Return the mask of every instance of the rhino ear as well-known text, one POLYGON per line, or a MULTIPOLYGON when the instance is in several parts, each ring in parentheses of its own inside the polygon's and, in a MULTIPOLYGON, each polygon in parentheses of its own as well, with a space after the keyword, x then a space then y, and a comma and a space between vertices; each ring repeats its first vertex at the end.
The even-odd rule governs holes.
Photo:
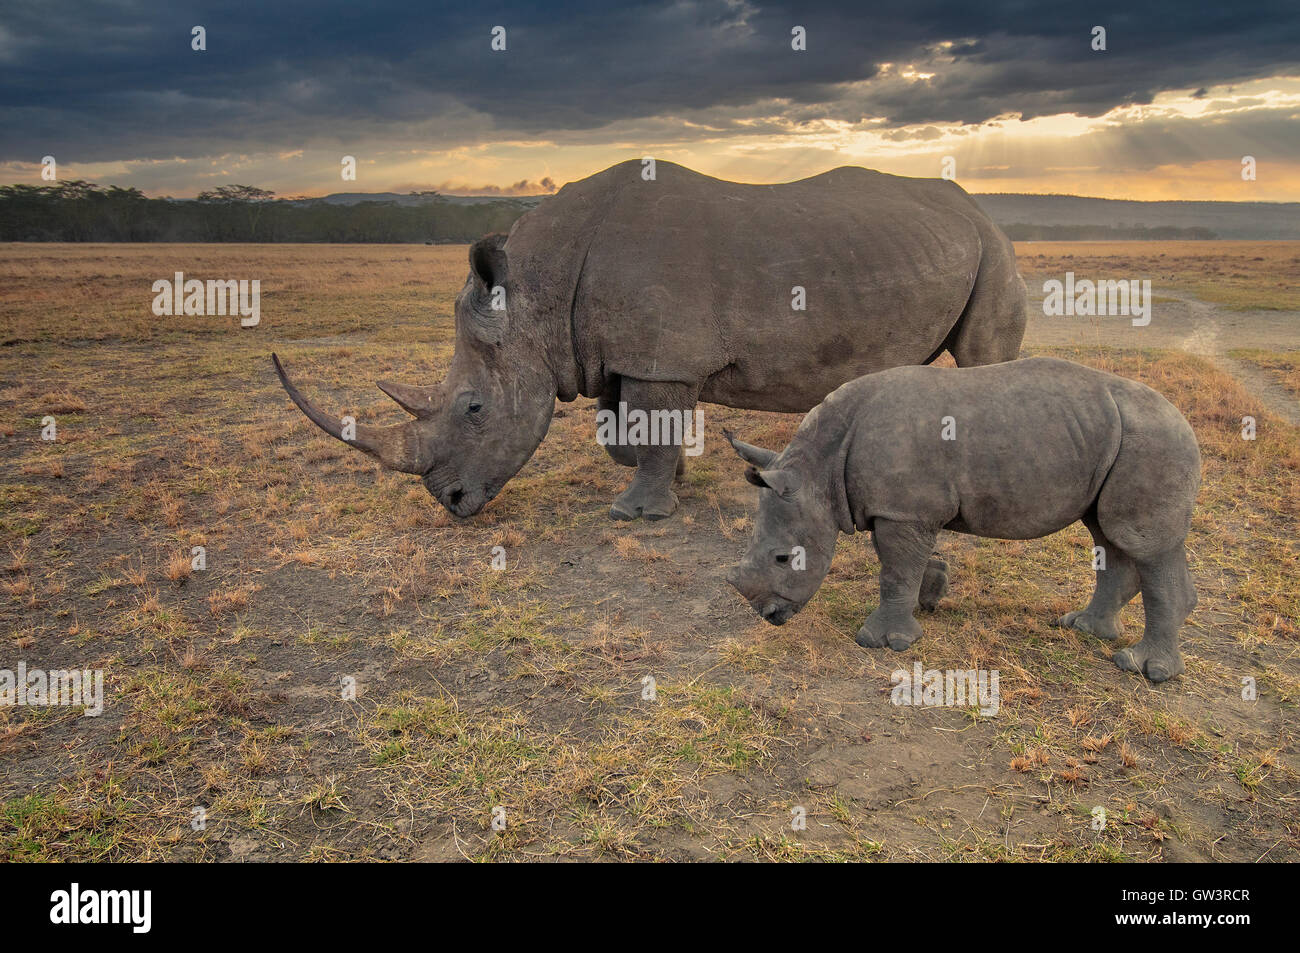
POLYGON ((472 274, 478 283, 490 292, 495 286, 505 286, 508 270, 508 261, 504 246, 507 236, 499 232, 482 237, 471 246, 469 257, 472 274))
POLYGON ((724 428, 723 434, 741 458, 755 467, 762 468, 770 467, 779 455, 777 452, 754 446, 737 439, 734 433, 724 428))
POLYGON ((507 325, 507 310, 502 306, 507 303, 499 289, 504 289, 508 270, 508 261, 504 246, 506 235, 492 234, 475 242, 470 251, 471 278, 476 289, 471 299, 468 326, 472 333, 487 345, 499 346, 505 338, 507 325))
POLYGON ((800 487, 802 481, 798 473, 788 468, 758 471, 754 466, 748 466, 745 472, 746 480, 755 486, 771 489, 784 499, 791 499, 800 487))

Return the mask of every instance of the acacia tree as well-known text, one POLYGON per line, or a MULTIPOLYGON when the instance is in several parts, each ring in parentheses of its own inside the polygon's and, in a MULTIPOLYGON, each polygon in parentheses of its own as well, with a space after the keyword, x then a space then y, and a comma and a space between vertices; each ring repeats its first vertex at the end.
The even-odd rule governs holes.
POLYGON ((90 200, 103 192, 103 188, 85 180, 67 180, 58 183, 52 187, 53 193, 71 233, 71 241, 87 241, 91 239, 91 232, 95 210, 90 200))
POLYGON ((202 204, 225 205, 233 210, 242 208, 248 227, 248 241, 256 241, 258 236, 258 226, 264 208, 274 198, 275 192, 246 185, 232 184, 201 192, 196 199, 202 204))

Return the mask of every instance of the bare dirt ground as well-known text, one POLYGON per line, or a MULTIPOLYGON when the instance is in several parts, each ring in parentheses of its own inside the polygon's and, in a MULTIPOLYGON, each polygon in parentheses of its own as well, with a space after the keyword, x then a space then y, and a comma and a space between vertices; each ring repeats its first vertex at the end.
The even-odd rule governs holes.
MULTIPOLYGON (((724 569, 745 550, 755 495, 719 434, 725 425, 755 443, 780 446, 799 419, 707 406, 705 454, 692 460, 675 518, 656 524, 610 522, 607 505, 629 476, 595 445, 592 401, 558 404, 551 432, 531 462, 477 518, 458 523, 437 507, 413 478, 386 473, 314 429, 278 389, 267 355, 275 349, 327 407, 385 423, 401 414, 370 385, 373 379, 436 380, 451 359, 451 302, 465 275, 465 248, 414 246, 0 246, 0 668, 102 668, 108 696, 101 717, 50 707, 0 708, 0 856, 7 859, 424 860, 473 859, 1300 860, 1299 623, 1300 436, 1292 407, 1300 386, 1295 288, 1300 250, 1288 242, 1019 245, 1032 305, 1025 353, 1055 353, 1150 382, 1187 413, 1203 446, 1204 486, 1188 549, 1202 602, 1182 633, 1187 675, 1158 687, 1114 668, 1109 644, 1049 623, 1089 598, 1091 543, 1081 526, 1037 542, 944 538, 953 590, 906 653, 859 649, 851 637, 878 597, 875 556, 865 536, 842 537, 832 571, 813 603, 781 630, 763 625, 723 582, 724 569), (1071 268, 1081 275, 1152 278, 1157 297, 1151 326, 1129 332, 1122 319, 1044 319, 1041 282, 1071 268), (263 324, 242 331, 233 318, 154 318, 149 284, 180 269, 193 277, 261 277, 263 324), (1000 711, 891 705, 891 673, 919 662, 927 669, 998 669, 1000 711), (39 439, 44 417, 57 418, 58 440, 39 439), (1242 440, 1242 417, 1257 418, 1257 439, 1242 440), (192 546, 206 548, 206 569, 191 570, 192 546)), ((1140 600, 1126 610, 1126 645, 1141 633, 1140 600)))

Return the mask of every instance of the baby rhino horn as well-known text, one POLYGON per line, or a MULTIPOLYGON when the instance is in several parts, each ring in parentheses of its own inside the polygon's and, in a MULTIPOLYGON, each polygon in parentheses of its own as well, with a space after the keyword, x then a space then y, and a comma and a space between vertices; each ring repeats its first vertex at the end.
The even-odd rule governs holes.
POLYGON ((764 449, 738 440, 732 432, 724 428, 722 433, 742 459, 751 464, 756 468, 766 468, 772 466, 779 454, 774 451, 764 449))

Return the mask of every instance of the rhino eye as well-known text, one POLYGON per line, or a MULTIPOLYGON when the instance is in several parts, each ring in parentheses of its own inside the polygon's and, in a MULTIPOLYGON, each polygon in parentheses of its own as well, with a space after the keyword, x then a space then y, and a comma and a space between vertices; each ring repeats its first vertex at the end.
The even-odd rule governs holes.
POLYGON ((475 414, 481 411, 482 407, 482 403, 478 401, 471 401, 468 405, 466 409, 467 414, 475 414))
POLYGON ((776 562, 780 564, 784 564, 789 563, 790 555, 785 553, 781 553, 776 555, 776 562))

